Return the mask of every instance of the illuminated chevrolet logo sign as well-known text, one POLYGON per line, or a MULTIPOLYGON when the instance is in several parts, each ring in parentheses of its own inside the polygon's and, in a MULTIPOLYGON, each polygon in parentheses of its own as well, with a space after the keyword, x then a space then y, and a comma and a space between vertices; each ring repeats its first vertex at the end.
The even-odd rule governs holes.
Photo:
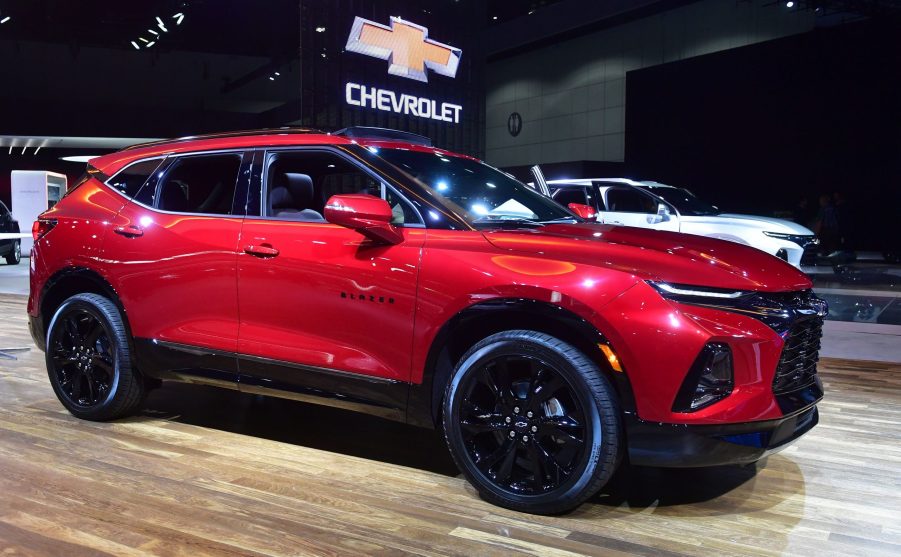
POLYGON ((389 61, 389 74, 428 82, 426 69, 453 78, 457 71, 462 51, 457 48, 429 39, 427 28, 403 20, 397 17, 390 17, 390 26, 382 25, 356 16, 346 46, 346 50, 389 61))

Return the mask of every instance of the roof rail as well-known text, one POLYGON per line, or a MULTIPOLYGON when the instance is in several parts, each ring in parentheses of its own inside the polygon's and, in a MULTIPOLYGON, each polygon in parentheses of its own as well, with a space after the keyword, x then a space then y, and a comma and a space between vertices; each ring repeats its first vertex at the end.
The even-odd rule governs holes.
POLYGON ((279 128, 268 128, 214 133, 182 137, 138 144, 127 147, 123 150, 128 150, 146 147, 198 140, 260 135, 304 134, 318 134, 326 133, 320 130, 311 128, 289 127, 281 127, 279 128))
POLYGON ((340 136, 348 138, 361 138, 379 140, 392 140, 405 142, 429 147, 433 146, 431 138, 410 132, 384 128, 360 126, 355 126, 342 129, 331 133, 331 135, 340 136))

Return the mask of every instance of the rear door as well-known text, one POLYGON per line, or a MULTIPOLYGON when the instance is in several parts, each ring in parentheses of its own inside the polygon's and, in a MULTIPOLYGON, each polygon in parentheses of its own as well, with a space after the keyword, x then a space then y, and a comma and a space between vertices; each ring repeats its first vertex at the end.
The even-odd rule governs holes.
MULTIPOLYGON (((164 348, 197 356, 197 348, 226 353, 227 367, 233 371, 238 329, 237 280, 237 253, 252 156, 240 151, 221 152, 173 156, 119 212, 104 243, 104 253, 112 284, 116 287, 127 313, 139 354, 143 347, 164 348)), ((235 371, 222 377, 227 381, 236 380, 235 371)))

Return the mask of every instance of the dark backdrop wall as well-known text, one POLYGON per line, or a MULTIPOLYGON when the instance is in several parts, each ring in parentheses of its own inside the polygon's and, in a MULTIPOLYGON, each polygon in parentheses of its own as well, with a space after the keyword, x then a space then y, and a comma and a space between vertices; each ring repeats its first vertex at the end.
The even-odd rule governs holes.
POLYGON ((803 196, 816 210, 818 195, 840 191, 847 197, 855 223, 854 241, 858 249, 898 248, 897 220, 901 209, 901 43, 897 24, 870 22, 823 30, 632 72, 627 75, 626 167, 635 175, 689 188, 728 211, 764 214, 793 211, 803 196))
POLYGON ((302 48, 302 99, 285 107, 290 112, 279 119, 297 118, 299 107, 303 106, 302 124, 330 130, 356 125, 378 126, 415 132, 432 138, 436 145, 455 151, 484 157, 485 99, 484 72, 484 57, 479 40, 486 12, 485 2, 475 1, 347 0, 330 2, 303 1, 302 48), (428 83, 388 74, 388 62, 344 50, 355 15, 386 26, 393 15, 428 28, 428 38, 462 49, 462 55, 456 77, 452 78, 428 72, 428 83), (346 105, 344 98, 344 86, 347 81, 408 94, 462 106, 461 123, 457 124, 346 105), (316 32, 321 27, 327 28, 325 32, 316 32))

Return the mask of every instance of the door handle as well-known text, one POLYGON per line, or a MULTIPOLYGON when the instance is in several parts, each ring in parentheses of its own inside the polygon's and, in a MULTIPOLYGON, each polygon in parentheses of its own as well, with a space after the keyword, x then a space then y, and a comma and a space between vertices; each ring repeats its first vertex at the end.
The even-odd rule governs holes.
POLYGON ((267 258, 275 257, 279 255, 279 250, 269 245, 249 245, 244 248, 245 253, 258 257, 267 258))
POLYGON ((141 237, 144 233, 142 228, 133 225, 124 226, 115 228, 114 232, 128 238, 141 237))

